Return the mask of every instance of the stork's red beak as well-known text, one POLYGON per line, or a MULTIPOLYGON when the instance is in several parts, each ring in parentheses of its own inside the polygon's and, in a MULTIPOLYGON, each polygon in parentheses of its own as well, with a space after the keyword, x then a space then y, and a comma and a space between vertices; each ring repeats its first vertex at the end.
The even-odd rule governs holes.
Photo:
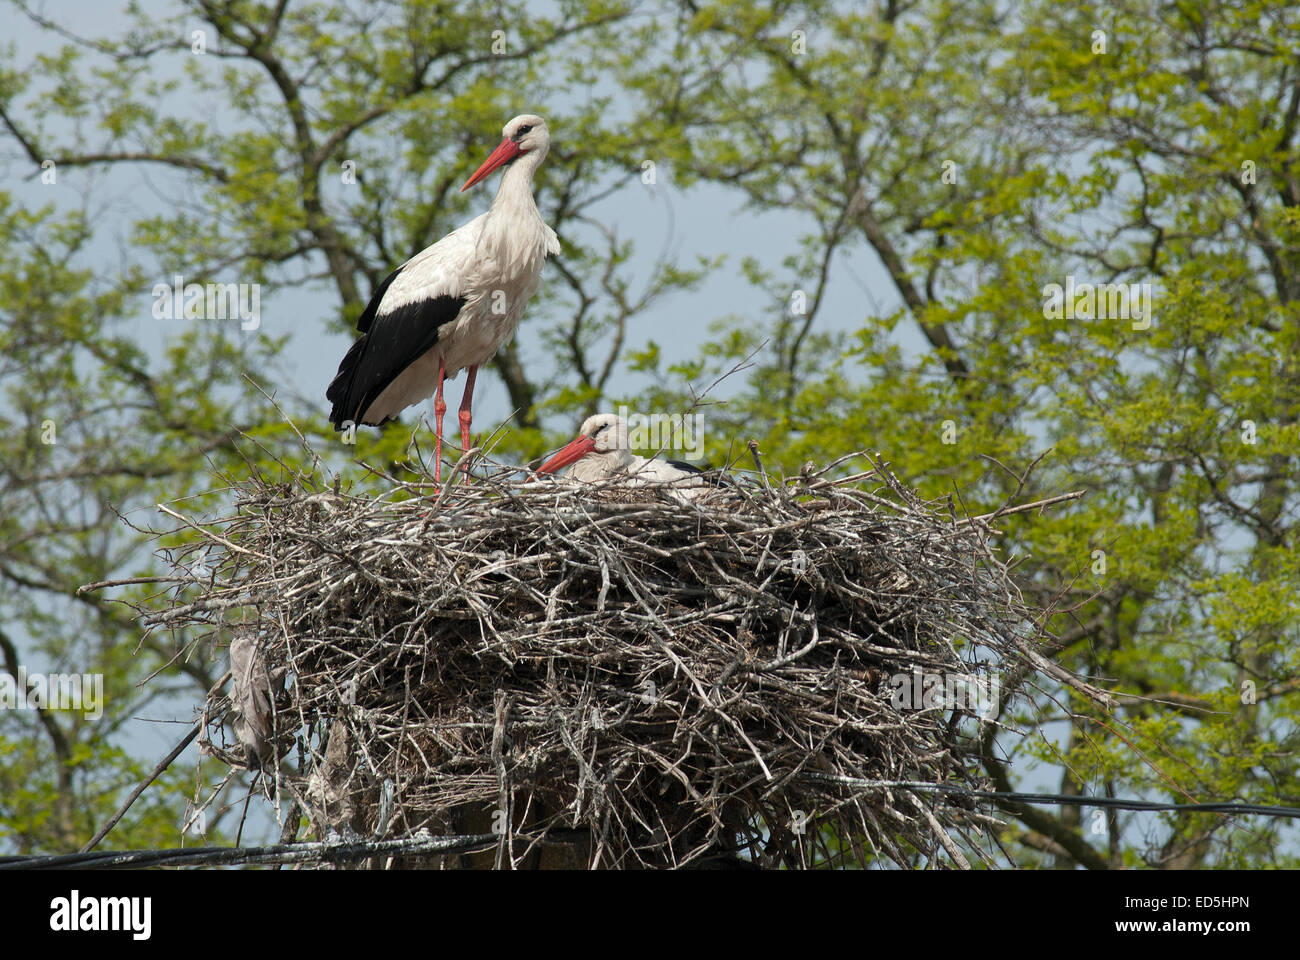
POLYGON ((517 143, 508 138, 499 145, 462 187, 460 193, 464 191, 519 155, 521 151, 517 143))
POLYGON ((555 454, 538 469, 538 473, 545 474, 554 472, 575 462, 583 457, 595 447, 595 441, 592 437, 578 436, 555 454))

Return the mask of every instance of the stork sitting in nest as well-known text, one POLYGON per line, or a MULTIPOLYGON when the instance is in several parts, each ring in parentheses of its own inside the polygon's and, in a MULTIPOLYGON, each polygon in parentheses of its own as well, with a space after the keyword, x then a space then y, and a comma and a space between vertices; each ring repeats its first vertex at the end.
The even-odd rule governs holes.
POLYGON ((537 473, 550 474, 569 466, 567 477, 572 480, 588 483, 621 480, 632 486, 666 484, 671 495, 680 500, 694 500, 718 488, 719 479, 705 475, 701 469, 683 461, 644 458, 631 452, 627 419, 612 413, 600 413, 587 419, 574 439, 543 463, 537 473))

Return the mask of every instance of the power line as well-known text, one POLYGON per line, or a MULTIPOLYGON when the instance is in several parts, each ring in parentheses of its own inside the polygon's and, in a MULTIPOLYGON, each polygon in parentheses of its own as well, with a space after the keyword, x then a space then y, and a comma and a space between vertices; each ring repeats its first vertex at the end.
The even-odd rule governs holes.
POLYGON ((200 847, 130 851, 103 851, 56 855, 0 857, 0 869, 139 868, 162 866, 219 866, 258 863, 343 862, 374 856, 466 853, 495 848, 500 842, 500 836, 486 835, 433 837, 427 835, 403 839, 383 840, 351 840, 345 839, 252 847, 200 847))
POLYGON ((958 785, 907 781, 888 781, 854 778, 811 772, 799 774, 800 779, 835 783, 874 791, 893 789, 951 794, 974 798, 1049 805, 1106 807, 1138 811, 1216 813, 1300 818, 1300 807, 1255 804, 1239 802, 1167 803, 1120 798, 1039 793, 1004 792, 973 789, 958 785))
MULTIPOLYGON (((409 838, 388 840, 339 839, 255 847, 200 847, 130 851, 98 851, 56 855, 0 856, 0 869, 131 868, 197 866, 231 866, 262 863, 280 864, 354 861, 374 856, 439 855, 485 851, 500 845, 501 837, 492 834, 434 837, 427 834, 409 838)), ((1300 818, 1300 808, 1235 802, 1167 803, 1120 798, 978 790, 954 784, 861 779, 811 772, 800 773, 800 779, 832 783, 867 791, 897 790, 954 795, 985 800, 1064 806, 1086 806, 1148 812, 1191 812, 1300 818)), ((584 830, 551 830, 543 839, 543 843, 569 843, 588 836, 584 830)))
MULTIPOLYGON (((96 869, 195 866, 229 866, 262 863, 284 864, 322 862, 347 862, 375 856, 443 855, 478 852, 493 849, 501 844, 502 837, 495 834, 433 836, 422 830, 414 837, 383 840, 338 837, 327 840, 251 847, 198 847, 140 850, 78 852, 73 854, 0 856, 0 869, 96 869)), ((539 840, 545 845, 568 844, 589 840, 590 832, 584 829, 549 829, 539 840)))

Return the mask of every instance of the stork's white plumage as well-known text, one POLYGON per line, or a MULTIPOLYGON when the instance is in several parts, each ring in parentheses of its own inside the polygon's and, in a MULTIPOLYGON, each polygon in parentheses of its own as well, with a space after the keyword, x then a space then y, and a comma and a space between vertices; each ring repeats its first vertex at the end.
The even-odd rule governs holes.
POLYGON ((538 287, 544 259, 561 251, 556 234, 541 218, 532 193, 532 176, 550 149, 549 131, 542 117, 526 114, 511 119, 503 129, 504 140, 462 187, 462 192, 501 166, 507 167, 491 208, 398 267, 380 285, 357 323, 361 337, 348 351, 326 393, 333 406, 330 419, 340 431, 350 424, 378 425, 434 395, 436 423, 435 478, 440 480, 444 381, 469 368, 459 415, 463 448, 468 450, 474 385, 478 367, 491 359, 515 331, 528 301, 538 287))
POLYGON ((590 417, 582 424, 577 437, 542 464, 537 473, 548 474, 570 466, 567 477, 580 482, 592 483, 617 478, 631 485, 643 485, 649 483, 668 484, 671 494, 681 499, 694 499, 716 489, 716 485, 701 477, 701 470, 686 462, 645 458, 632 453, 627 420, 613 413, 602 413, 590 417))

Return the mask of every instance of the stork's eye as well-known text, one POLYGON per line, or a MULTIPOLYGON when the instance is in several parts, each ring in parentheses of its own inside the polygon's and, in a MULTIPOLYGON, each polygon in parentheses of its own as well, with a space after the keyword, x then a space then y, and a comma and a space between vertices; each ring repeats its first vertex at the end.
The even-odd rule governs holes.
POLYGON ((523 125, 517 132, 517 136, 522 136, 530 132, 533 126, 530 125, 523 125))
POLYGON ((608 428, 609 424, 607 423, 599 426, 593 434, 593 438, 598 436, 608 428))

